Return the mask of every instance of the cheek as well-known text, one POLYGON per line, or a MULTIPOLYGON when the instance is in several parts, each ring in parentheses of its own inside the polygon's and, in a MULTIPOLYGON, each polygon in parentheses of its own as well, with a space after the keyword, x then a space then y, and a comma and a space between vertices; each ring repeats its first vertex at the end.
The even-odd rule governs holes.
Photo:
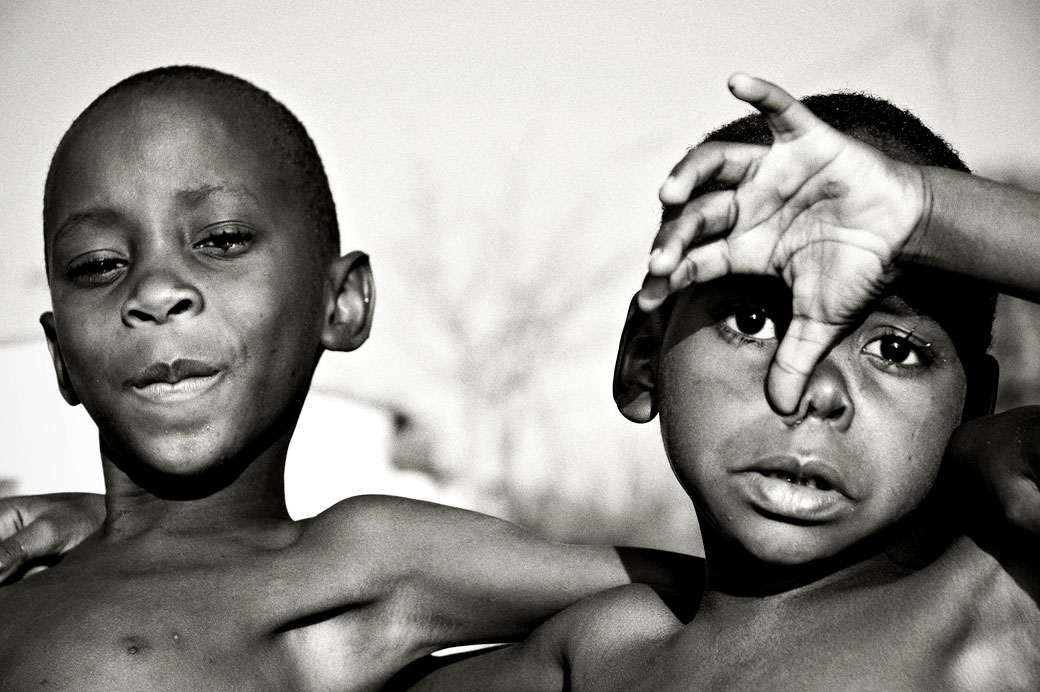
POLYGON ((886 488, 887 502, 909 509, 917 505, 929 492, 938 473, 949 438, 960 421, 964 399, 964 382, 962 373, 954 371, 942 382, 945 386, 913 392, 901 392, 901 396, 889 396, 887 411, 874 408, 875 416, 861 415, 860 442, 872 450, 872 456, 878 460, 882 477, 891 479, 889 483, 879 482, 878 488, 886 488))
POLYGON ((666 352, 662 359, 660 378, 662 389, 660 403, 662 438, 672 466, 683 485, 692 493, 694 478, 699 483, 718 470, 725 459, 744 457, 751 437, 747 434, 750 427, 763 425, 772 414, 764 395, 763 385, 768 359, 763 353, 743 352, 739 360, 719 358, 717 350, 701 347, 694 336, 666 352))

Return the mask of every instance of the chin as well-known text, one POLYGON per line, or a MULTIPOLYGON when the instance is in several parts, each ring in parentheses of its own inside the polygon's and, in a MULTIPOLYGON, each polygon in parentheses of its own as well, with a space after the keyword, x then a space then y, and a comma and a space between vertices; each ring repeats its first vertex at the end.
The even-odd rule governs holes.
POLYGON ((821 535, 824 530, 819 527, 785 525, 780 522, 770 522, 774 526, 764 527, 760 535, 742 536, 737 539, 747 552, 757 560, 765 563, 784 566, 792 566, 803 565, 835 556, 850 546, 852 542, 838 541, 834 537, 821 535))

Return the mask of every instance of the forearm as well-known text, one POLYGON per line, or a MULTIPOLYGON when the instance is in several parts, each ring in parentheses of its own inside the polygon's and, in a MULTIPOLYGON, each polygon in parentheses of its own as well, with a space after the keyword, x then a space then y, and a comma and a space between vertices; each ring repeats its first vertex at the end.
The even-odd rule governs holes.
POLYGON ((906 262, 925 265, 974 277, 988 282, 1001 291, 1040 303, 1040 194, 956 171, 933 167, 921 167, 928 203, 921 226, 907 246, 902 259, 906 262))

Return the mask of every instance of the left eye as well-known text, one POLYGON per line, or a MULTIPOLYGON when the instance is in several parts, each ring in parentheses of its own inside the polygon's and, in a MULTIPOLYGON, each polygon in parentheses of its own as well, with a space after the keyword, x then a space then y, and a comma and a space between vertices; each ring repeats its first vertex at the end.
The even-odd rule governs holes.
POLYGON ((196 243, 195 247, 203 250, 215 256, 227 257, 240 254, 248 248, 253 238, 253 233, 239 226, 221 227, 196 243))
POLYGON ((753 306, 737 307, 733 312, 724 319, 725 326, 731 330, 745 336, 752 337, 759 340, 767 340, 777 338, 776 325, 764 309, 753 306))
POLYGON ((921 350, 907 338, 896 335, 884 335, 869 342, 863 347, 863 352, 881 359, 886 362, 902 366, 912 366, 924 364, 925 360, 921 350))

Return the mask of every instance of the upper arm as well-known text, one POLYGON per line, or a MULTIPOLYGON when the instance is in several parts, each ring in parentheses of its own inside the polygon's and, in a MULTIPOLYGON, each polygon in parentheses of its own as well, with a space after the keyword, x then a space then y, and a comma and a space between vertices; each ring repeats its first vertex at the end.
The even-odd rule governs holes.
POLYGON ((413 678, 390 690, 473 692, 562 692, 578 680, 601 681, 607 679, 621 679, 680 628, 681 623, 653 589, 644 585, 630 585, 597 594, 578 603, 548 620, 522 642, 428 671, 417 681, 413 678))

